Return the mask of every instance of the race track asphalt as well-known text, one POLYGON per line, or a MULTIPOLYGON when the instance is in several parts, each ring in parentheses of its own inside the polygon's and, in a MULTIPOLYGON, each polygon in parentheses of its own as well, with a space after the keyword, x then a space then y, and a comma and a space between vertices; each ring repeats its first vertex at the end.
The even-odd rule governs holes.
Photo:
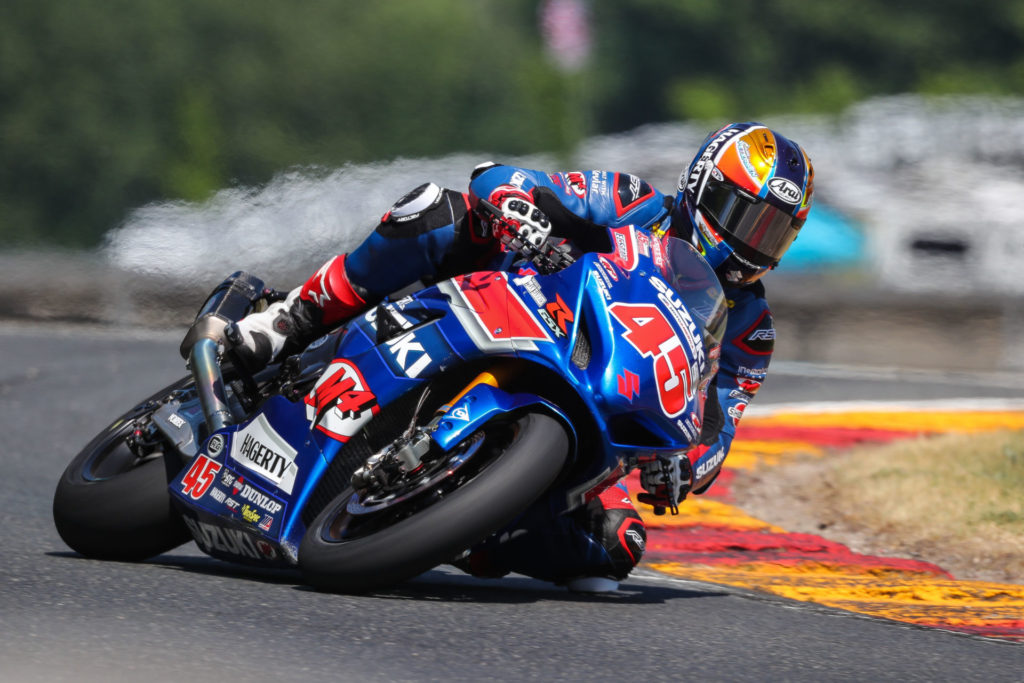
MULTIPOLYGON (((0 322, 0 434, 2 441, 0 491, 3 561, 0 565, 0 680, 7 681, 224 681, 618 680, 807 681, 834 680, 1021 681, 1024 664, 1023 645, 910 626, 736 589, 678 580, 641 569, 609 597, 581 597, 544 583, 516 576, 480 581, 447 569, 432 571, 396 589, 366 596, 325 595, 305 588, 292 573, 241 568, 203 556, 192 543, 151 561, 139 564, 87 561, 66 548, 54 530, 50 511, 54 487, 65 465, 86 441, 133 402, 183 374, 178 334, 0 322)), ((759 403, 880 398, 1019 397, 1015 380, 991 376, 875 373, 781 363, 759 396, 759 403)))

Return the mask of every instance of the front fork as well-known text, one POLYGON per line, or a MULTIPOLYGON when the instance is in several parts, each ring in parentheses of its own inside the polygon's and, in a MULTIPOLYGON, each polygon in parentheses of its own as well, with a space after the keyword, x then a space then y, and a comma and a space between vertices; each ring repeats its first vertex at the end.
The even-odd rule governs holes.
MULTIPOLYGON (((398 478, 416 477, 425 466, 422 458, 430 452, 433 441, 432 435, 437 432, 449 411, 477 386, 486 385, 497 388, 501 378, 508 376, 508 369, 498 366, 479 374, 453 398, 439 408, 430 422, 422 426, 416 425, 419 418, 419 408, 415 411, 409 427, 403 435, 381 450, 369 457, 366 462, 353 473, 350 481, 355 491, 364 491, 372 488, 393 486, 398 478)), ((426 396, 427 389, 421 399, 421 405, 426 396)))

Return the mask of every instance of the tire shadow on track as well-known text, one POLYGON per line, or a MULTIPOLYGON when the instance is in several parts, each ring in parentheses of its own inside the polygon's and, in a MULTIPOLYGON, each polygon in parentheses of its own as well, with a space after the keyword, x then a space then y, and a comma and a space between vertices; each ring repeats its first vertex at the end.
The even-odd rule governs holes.
MULTIPOLYGON (((387 600, 513 604, 525 604, 541 602, 597 603, 643 605, 662 604, 682 599, 717 598, 729 596, 729 591, 698 590, 628 581, 624 582, 617 591, 601 594, 572 593, 560 586, 519 575, 512 575, 498 579, 482 579, 469 576, 447 566, 429 571, 411 580, 389 589, 338 596, 387 600)), ((330 596, 304 584, 298 570, 255 567, 233 564, 205 556, 167 554, 139 563, 92 560, 70 551, 45 553, 50 557, 125 567, 156 567, 220 579, 292 587, 297 591, 330 596)))

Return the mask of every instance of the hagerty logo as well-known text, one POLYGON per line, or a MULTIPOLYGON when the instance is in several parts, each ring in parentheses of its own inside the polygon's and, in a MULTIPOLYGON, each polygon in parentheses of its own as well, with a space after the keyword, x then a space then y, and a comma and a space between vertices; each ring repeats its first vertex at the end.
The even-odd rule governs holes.
POLYGON ((281 436, 277 434, 266 420, 265 416, 261 414, 247 426, 236 433, 231 445, 231 457, 237 463, 273 483, 280 489, 288 493, 292 492, 298 469, 294 461, 297 453, 281 436))

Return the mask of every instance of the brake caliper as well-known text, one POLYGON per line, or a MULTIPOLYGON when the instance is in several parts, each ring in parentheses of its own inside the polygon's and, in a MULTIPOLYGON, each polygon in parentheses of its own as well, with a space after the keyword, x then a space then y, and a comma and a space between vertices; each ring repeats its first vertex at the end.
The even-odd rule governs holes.
POLYGON ((402 481, 403 477, 417 474, 424 466, 422 459, 430 450, 431 442, 429 432, 418 428, 411 436, 399 438, 380 451, 369 457, 366 462, 352 474, 351 484, 358 493, 372 488, 383 489, 391 488, 402 481))

